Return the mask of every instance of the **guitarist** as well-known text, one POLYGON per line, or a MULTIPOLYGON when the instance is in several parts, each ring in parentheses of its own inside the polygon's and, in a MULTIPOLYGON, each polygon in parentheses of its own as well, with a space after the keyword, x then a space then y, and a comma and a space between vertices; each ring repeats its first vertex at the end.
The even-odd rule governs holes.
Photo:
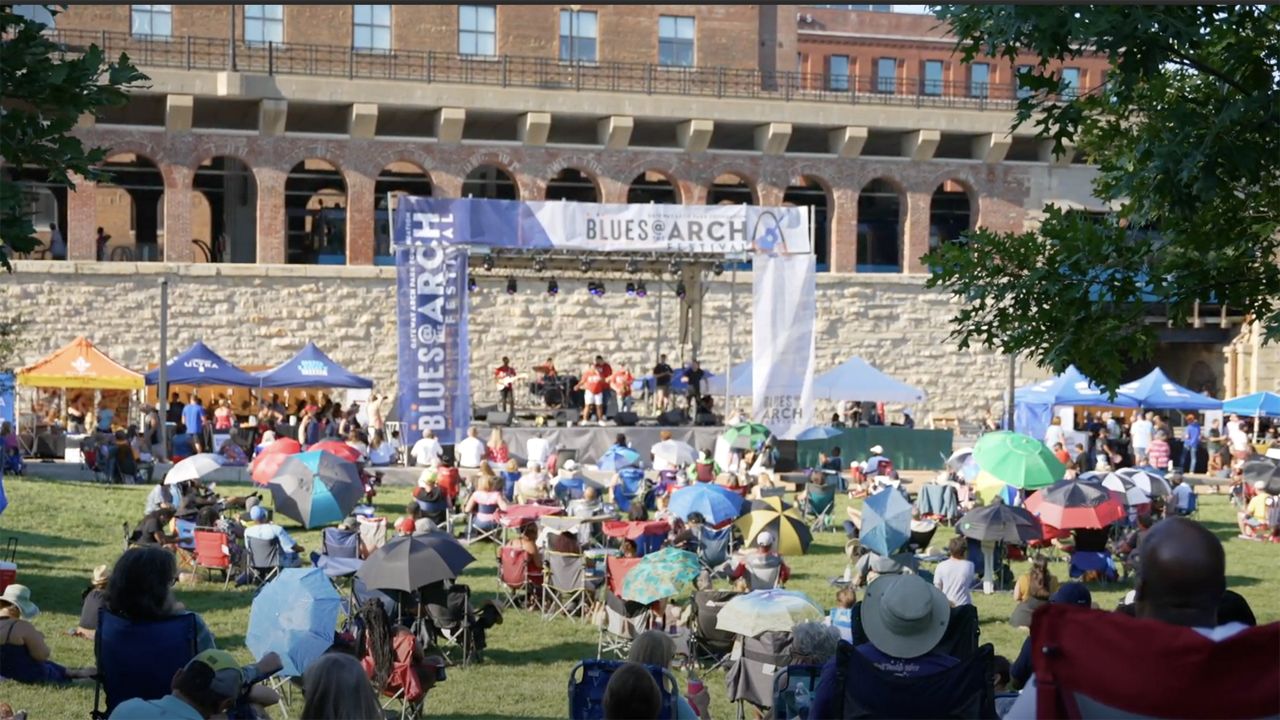
POLYGON ((494 378, 500 390, 500 409, 511 416, 515 415, 514 386, 517 375, 516 371, 510 364, 509 358, 504 356, 501 364, 494 372, 494 378))

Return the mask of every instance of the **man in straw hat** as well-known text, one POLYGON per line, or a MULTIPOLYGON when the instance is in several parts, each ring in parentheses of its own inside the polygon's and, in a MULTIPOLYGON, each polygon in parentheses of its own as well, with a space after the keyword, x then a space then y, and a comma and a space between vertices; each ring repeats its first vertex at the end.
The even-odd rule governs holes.
POLYGON ((106 591, 110 570, 108 565, 102 564, 94 568, 90 586, 84 590, 82 608, 77 627, 69 631, 70 635, 93 640, 97 628, 99 609, 104 606, 106 599, 106 591))

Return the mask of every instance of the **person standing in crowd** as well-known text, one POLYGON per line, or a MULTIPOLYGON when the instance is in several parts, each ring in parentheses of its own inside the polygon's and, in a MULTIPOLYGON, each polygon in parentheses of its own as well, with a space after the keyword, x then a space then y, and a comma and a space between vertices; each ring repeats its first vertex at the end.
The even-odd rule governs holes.
POLYGON ((50 223, 50 236, 49 247, 52 260, 65 260, 67 257, 67 246, 63 235, 59 229, 56 223, 50 223))
POLYGON ((494 370, 494 379, 499 389, 500 398, 499 407, 501 411, 513 416, 515 412, 515 392, 514 387, 517 376, 515 368, 511 366, 509 357, 503 356, 501 360, 501 365, 494 370))
POLYGON ((70 669, 50 660, 52 653, 43 635, 31 622, 40 612, 38 607, 32 602, 29 588, 19 584, 9 584, 0 598, 0 664, 3 668, 5 678, 15 682, 32 684, 47 683, 67 683, 73 679, 93 677, 96 673, 96 668, 70 669))
POLYGON ((468 428, 467 435, 462 441, 458 442, 455 451, 458 467, 462 469, 477 469, 485 460, 487 449, 483 441, 478 440, 478 429, 473 426, 468 428))
POLYGON ((653 370, 655 390, 655 410, 659 413, 665 412, 670 409, 671 393, 671 385, 674 374, 672 367, 668 364, 666 354, 660 354, 659 359, 653 370))
POLYGON ((630 412, 633 406, 632 387, 635 378, 630 371, 626 368, 625 363, 621 363, 618 367, 608 378, 609 384, 618 400, 618 410, 625 412, 630 412))
POLYGON ((698 360, 693 360, 689 368, 684 371, 683 378, 687 385, 687 391, 688 410, 691 417, 696 417, 703 392, 703 385, 707 374, 701 367, 698 360))
POLYGON ((172 392, 166 410, 166 422, 175 426, 175 429, 179 425, 183 424, 183 413, 186 405, 181 401, 179 392, 172 392))
POLYGON ((1045 432, 1043 442, 1049 449, 1054 449, 1055 445, 1061 445, 1065 447, 1067 442, 1065 432, 1062 426, 1062 421, 1060 416, 1054 416, 1045 432))
POLYGON ((193 393, 188 404, 182 409, 182 419, 187 433, 191 437, 197 453, 204 452, 203 434, 204 422, 204 410, 199 396, 193 393))
POLYGON ((1167 470, 1170 461, 1171 449, 1167 440, 1167 435, 1165 431, 1161 430, 1155 433, 1154 438, 1150 444, 1147 451, 1147 465, 1162 471, 1167 470))
POLYGON ((96 253, 96 259, 100 262, 106 260, 106 248, 112 236, 106 233, 103 227, 98 227, 96 231, 95 243, 96 253))
POLYGON ((1185 417, 1185 433, 1179 466, 1186 472, 1195 474, 1198 470, 1198 454, 1201 438, 1201 426, 1196 413, 1188 413, 1185 417))
POLYGON ((502 430, 498 427, 494 427, 491 431, 490 437, 486 445, 486 460, 493 466, 502 466, 506 464, 510 458, 508 445, 503 436, 502 430))
POLYGON ((1138 414, 1130 426, 1130 435, 1133 454, 1133 461, 1136 466, 1146 463, 1147 454, 1154 435, 1154 425, 1151 419, 1153 414, 1149 412, 1145 414, 1138 414))
POLYGON ((601 366, 603 358, 597 355, 597 362, 587 367, 576 388, 584 391, 584 401, 580 422, 586 423, 589 417, 595 417, 602 427, 605 422, 605 392, 608 386, 607 380, 608 375, 603 373, 601 366))
POLYGON ((934 586, 943 592, 951 606, 956 607, 973 604, 971 590, 976 579, 976 572, 974 564, 966 559, 967 543, 965 537, 957 536, 952 538, 948 546, 949 558, 938 564, 934 574, 934 586))

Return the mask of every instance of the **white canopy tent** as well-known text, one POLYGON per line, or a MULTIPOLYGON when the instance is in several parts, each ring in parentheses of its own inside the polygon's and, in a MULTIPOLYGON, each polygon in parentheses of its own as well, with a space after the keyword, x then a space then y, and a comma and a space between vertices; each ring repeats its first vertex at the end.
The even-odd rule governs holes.
MULTIPOLYGON (((751 397, 753 393, 753 376, 752 372, 753 362, 749 360, 732 367, 729 373, 731 380, 728 395, 732 397, 751 397)), ((707 379, 708 392, 714 396, 724 396, 726 391, 726 380, 724 374, 716 374, 707 379)))
POLYGON ((814 378, 813 389, 815 398, 837 401, 855 401, 912 404, 924 401, 926 396, 924 391, 894 378, 878 370, 860 358, 855 356, 836 367, 814 378))

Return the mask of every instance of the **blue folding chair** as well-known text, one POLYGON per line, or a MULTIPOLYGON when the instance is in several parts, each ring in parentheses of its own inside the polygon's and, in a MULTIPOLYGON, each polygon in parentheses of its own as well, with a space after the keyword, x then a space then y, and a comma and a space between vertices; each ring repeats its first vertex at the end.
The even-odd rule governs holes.
POLYGON ((357 532, 332 527, 324 529, 322 536, 322 552, 313 556, 313 565, 321 569, 330 578, 338 578, 349 577, 359 570, 363 562, 359 556, 359 536, 357 532))
POLYGON ((772 716, 776 720, 806 720, 809 716, 809 710, 821 675, 822 665, 790 665, 775 676, 772 716))
POLYGON ((733 527, 729 526, 716 531, 703 525, 699 531, 697 539, 697 554, 702 565, 709 571, 713 572, 727 564, 732 552, 733 527))
MULTIPOLYGON (((604 720, 603 700, 605 689, 611 676, 625 662, 618 660, 587 659, 580 662, 572 669, 568 683, 569 715, 570 720, 604 720)), ((658 718, 675 718, 675 699, 679 693, 677 681, 669 670, 655 666, 647 666, 661 690, 662 699, 658 718)))
POLYGON ((638 468, 627 467, 618 471, 620 482, 613 487, 614 503, 621 513, 630 513, 631 504, 638 499, 649 509, 654 509, 655 505, 653 491, 645 492, 645 483, 644 472, 638 468))
POLYGON ((197 653, 197 619, 194 614, 186 613, 154 622, 132 622, 115 615, 104 608, 99 610, 98 628, 93 641, 97 670, 93 716, 99 720, 107 718, 121 702, 136 698, 155 700, 169 694, 175 672, 185 666, 197 653), (105 694, 105 710, 98 708, 105 694), (140 661, 140 653, 145 655, 145 661, 140 661))

